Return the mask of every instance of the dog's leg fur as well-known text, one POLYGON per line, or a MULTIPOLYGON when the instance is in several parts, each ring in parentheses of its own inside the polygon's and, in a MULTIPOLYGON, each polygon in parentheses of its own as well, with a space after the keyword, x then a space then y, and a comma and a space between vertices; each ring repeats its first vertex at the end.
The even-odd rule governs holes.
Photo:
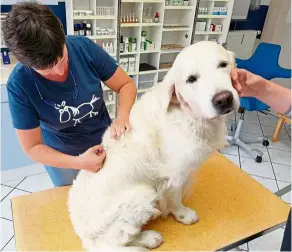
POLYGON ((168 199, 168 207, 169 211, 175 218, 178 222, 188 225, 192 224, 198 221, 199 220, 199 216, 197 214, 193 209, 186 207, 182 204, 182 194, 183 190, 182 187, 178 187, 180 188, 174 188, 169 192, 167 197, 168 199))

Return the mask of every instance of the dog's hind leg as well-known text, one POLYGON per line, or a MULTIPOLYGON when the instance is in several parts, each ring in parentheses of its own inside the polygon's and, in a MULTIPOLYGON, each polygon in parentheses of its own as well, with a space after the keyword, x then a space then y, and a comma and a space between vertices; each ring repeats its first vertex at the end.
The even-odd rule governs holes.
POLYGON ((182 203, 182 191, 183 191, 182 187, 178 188, 174 188, 170 191, 167 194, 167 204, 168 212, 172 214, 178 222, 188 225, 197 222, 199 219, 199 217, 195 210, 192 209, 188 207, 185 207, 182 203))

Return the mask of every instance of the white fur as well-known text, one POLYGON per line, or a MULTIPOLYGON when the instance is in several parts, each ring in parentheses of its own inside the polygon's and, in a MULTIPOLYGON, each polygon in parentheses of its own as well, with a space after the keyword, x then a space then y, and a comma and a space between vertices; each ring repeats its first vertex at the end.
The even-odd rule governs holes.
POLYGON ((199 220, 195 211, 182 205, 182 192, 193 170, 198 168, 208 155, 225 145, 225 117, 217 113, 212 104, 212 99, 215 94, 225 90, 230 91, 234 97, 233 109, 238 106, 238 96, 231 83, 230 72, 234 64, 234 57, 222 47, 212 42, 201 42, 190 46, 181 52, 176 59, 173 66, 164 79, 163 83, 157 85, 142 97, 133 107, 130 118, 132 131, 128 133, 119 141, 111 139, 109 129, 104 135, 103 143, 107 150, 107 157, 102 169, 98 173, 80 172, 69 193, 68 205, 73 226, 76 232, 81 239, 85 249, 91 251, 136 251, 159 246, 163 241, 161 235, 153 231, 141 232, 141 227, 150 220, 162 215, 172 214, 178 221, 184 224, 192 224, 199 220), (185 82, 190 74, 199 74, 198 81, 192 84, 185 82), (227 68, 218 68, 218 63, 223 60, 229 63, 227 68))

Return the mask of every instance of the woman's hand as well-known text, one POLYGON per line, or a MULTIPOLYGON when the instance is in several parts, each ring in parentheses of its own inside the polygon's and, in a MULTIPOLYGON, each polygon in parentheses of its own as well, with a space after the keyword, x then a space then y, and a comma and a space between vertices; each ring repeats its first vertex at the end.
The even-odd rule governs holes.
POLYGON ((106 156, 106 153, 102 145, 97 145, 95 146, 90 148, 85 152, 82 154, 78 156, 76 156, 76 161, 77 167, 75 168, 82 170, 86 170, 92 172, 96 172, 100 170, 101 169, 106 156))
POLYGON ((129 121, 129 115, 127 114, 123 114, 125 115, 118 115, 117 119, 115 120, 111 126, 111 137, 114 139, 119 140, 122 135, 126 132, 127 132, 131 129, 129 121))
POLYGON ((241 97, 256 97, 267 88, 268 81, 258 75, 256 75, 248 71, 243 69, 238 69, 236 68, 232 70, 231 75, 233 86, 241 97))

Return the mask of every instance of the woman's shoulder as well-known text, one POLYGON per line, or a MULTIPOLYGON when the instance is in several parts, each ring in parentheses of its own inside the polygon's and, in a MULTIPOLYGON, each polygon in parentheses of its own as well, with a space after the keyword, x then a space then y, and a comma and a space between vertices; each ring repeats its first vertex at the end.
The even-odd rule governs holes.
POLYGON ((26 72, 28 67, 19 62, 16 65, 12 71, 8 79, 7 84, 7 88, 14 87, 12 88, 19 87, 20 87, 22 82, 27 82, 27 80, 28 76, 26 72))

